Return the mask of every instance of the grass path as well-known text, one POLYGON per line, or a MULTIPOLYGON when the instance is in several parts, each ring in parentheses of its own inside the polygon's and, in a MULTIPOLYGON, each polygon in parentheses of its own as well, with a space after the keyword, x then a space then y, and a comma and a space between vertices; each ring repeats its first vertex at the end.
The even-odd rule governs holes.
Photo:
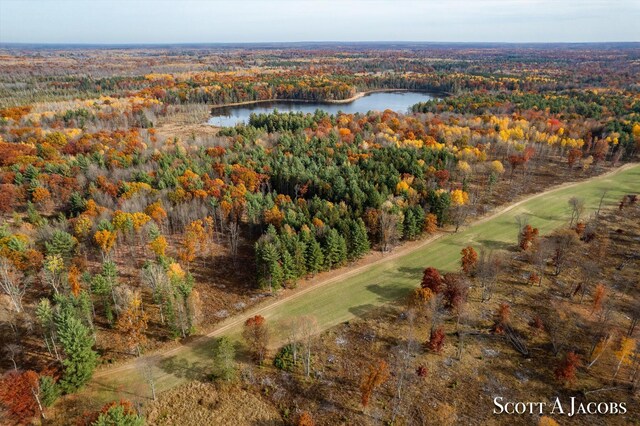
MULTIPOLYGON (((446 271, 458 270, 460 250, 467 245, 497 250, 511 248, 516 240, 515 216, 527 214, 529 222, 544 234, 568 222, 569 212, 567 201, 572 196, 583 198, 586 203, 585 215, 590 214, 596 209, 603 191, 608 190, 603 205, 609 207, 627 193, 640 192, 640 164, 625 165, 610 173, 581 182, 566 184, 526 198, 477 221, 459 233, 443 233, 429 239, 407 245, 387 256, 355 268, 346 268, 327 279, 299 289, 286 296, 255 307, 240 315, 229 318, 211 332, 187 344, 170 349, 157 356, 161 358, 154 368, 157 389, 161 391, 202 375, 211 365, 211 345, 217 336, 226 335, 237 338, 244 322, 251 315, 262 314, 276 331, 278 322, 300 315, 313 315, 317 320, 321 331, 364 314, 374 308, 398 299, 417 286, 425 267, 433 266, 446 271)), ((106 400, 134 395, 146 397, 150 394, 148 387, 139 373, 138 364, 131 362, 96 373, 87 390, 93 399, 106 400)))

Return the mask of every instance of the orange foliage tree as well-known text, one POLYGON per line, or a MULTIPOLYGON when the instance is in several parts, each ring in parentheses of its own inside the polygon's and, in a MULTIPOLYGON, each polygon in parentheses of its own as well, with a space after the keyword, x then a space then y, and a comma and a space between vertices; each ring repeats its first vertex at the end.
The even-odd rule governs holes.
POLYGON ((243 337, 249 346, 252 353, 252 356, 257 363, 262 364, 266 356, 269 338, 268 328, 264 317, 260 315, 253 316, 245 321, 243 333, 243 337))
POLYGON ((118 336, 119 340, 126 349, 130 351, 135 351, 139 356, 141 351, 141 347, 146 343, 147 339, 145 333, 148 327, 148 316, 142 308, 142 303, 139 297, 135 297, 126 309, 118 317, 115 328, 120 333, 118 336))
POLYGON ((468 247, 463 248, 461 252, 461 266, 464 273, 469 276, 473 275, 474 272, 477 265, 478 257, 478 253, 470 246, 466 246, 468 247))
POLYGON ((528 224, 523 228, 519 237, 519 247, 523 250, 527 250, 531 244, 535 241, 540 231, 536 228, 534 228, 528 224))
POLYGON ((19 424, 25 424, 39 412, 42 413, 37 399, 39 384, 39 379, 38 374, 33 371, 29 371, 21 372, 12 370, 4 374, 0 380, 0 400, 7 410, 9 415, 19 424))
POLYGON ((375 389, 379 387, 387 381, 390 375, 388 365, 383 359, 370 365, 367 373, 363 378, 360 385, 361 395, 361 404, 366 408, 369 404, 371 396, 375 389))

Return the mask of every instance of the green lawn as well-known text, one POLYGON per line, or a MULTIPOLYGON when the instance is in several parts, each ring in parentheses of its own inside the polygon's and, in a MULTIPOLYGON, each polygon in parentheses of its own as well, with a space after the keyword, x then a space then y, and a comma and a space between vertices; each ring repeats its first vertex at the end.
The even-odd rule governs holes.
MULTIPOLYGON (((472 226, 455 234, 449 234, 408 254, 360 270, 351 276, 311 290, 299 297, 290 299, 274 307, 265 309, 260 312, 276 330, 278 322, 300 315, 314 315, 321 329, 325 329, 363 314, 374 308, 404 296, 418 285, 425 267, 432 266, 445 271, 459 269, 460 250, 467 245, 477 248, 498 249, 512 247, 516 239, 515 216, 527 214, 530 223, 545 233, 568 223, 570 213, 567 202, 571 196, 582 197, 586 202, 585 218, 596 209, 603 191, 608 190, 603 206, 611 208, 625 193, 640 192, 640 164, 612 175, 596 178, 569 188, 558 190, 532 199, 483 223, 472 226)), ((210 363, 210 348, 213 338, 204 342, 184 347, 160 364, 156 372, 158 390, 165 390, 186 380, 196 378, 208 370, 210 363)), ((117 397, 146 396, 151 394, 135 369, 111 377, 95 379, 89 387, 92 396, 104 400, 115 398, 114 389, 126 390, 125 394, 120 393, 117 397)), ((237 338, 242 325, 232 323, 235 319, 230 319, 226 322, 233 325, 224 333, 237 338)))

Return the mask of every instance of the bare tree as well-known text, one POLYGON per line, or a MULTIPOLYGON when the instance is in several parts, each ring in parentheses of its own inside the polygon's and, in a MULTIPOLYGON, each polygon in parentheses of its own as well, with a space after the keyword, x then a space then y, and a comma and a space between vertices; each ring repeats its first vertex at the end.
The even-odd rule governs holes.
POLYGON ((493 290, 497 282, 497 278, 499 273, 502 262, 501 259, 496 256, 491 252, 481 249, 476 269, 476 276, 480 284, 482 291, 481 300, 484 302, 490 300, 493 294, 493 290))
POLYGON ((22 274, 15 267, 11 261, 4 257, 0 257, 0 287, 4 293, 9 296, 15 310, 18 314, 23 311, 22 300, 26 291, 27 285, 27 281, 22 274))
POLYGON ((575 224, 579 223, 581 217, 584 212, 585 208, 585 203, 584 199, 576 197, 571 197, 568 202, 571 209, 571 216, 570 227, 572 228, 575 224))
POLYGON ((297 364, 299 348, 300 344, 301 336, 301 323, 300 319, 296 317, 288 320, 284 323, 283 328, 285 331, 287 344, 291 347, 292 351, 294 365, 297 364))
POLYGON ((238 250, 239 241, 240 233, 240 227, 238 221, 232 220, 234 221, 229 221, 228 226, 228 231, 230 250, 234 262, 236 261, 238 250))
POLYGON ((303 364, 305 368, 305 371, 307 378, 310 374, 311 358, 316 336, 319 330, 316 318, 312 316, 304 316, 300 318, 300 323, 299 327, 303 345, 303 364))
POLYGON ((418 344, 415 334, 415 313, 411 310, 407 311, 406 320, 408 321, 409 327, 406 337, 402 342, 393 349, 393 352, 395 361, 392 365, 395 380, 395 392, 392 404, 392 411, 391 424, 395 423, 395 419, 405 410, 405 390, 414 374, 413 362, 415 358, 415 354, 418 344))
POLYGON ((136 363, 143 379, 148 384, 151 391, 153 401, 157 400, 156 391, 156 385, 154 372, 154 368, 158 360, 155 357, 147 356, 137 358, 136 363))
POLYGON ((18 356, 22 353, 22 348, 20 345, 11 343, 10 344, 6 344, 4 347, 5 352, 6 352, 8 357, 12 362, 14 366, 14 370, 18 371, 16 360, 18 356))
POLYGON ((552 258, 554 266, 554 273, 556 277, 567 267, 571 259, 572 253, 579 241, 577 234, 572 230, 565 229, 554 233, 549 239, 553 253, 552 258))
POLYGON ((602 193, 602 194, 599 201, 598 207, 595 213, 595 218, 597 219, 599 218, 602 206, 603 203, 608 191, 606 188, 602 193))
POLYGON ((381 250, 384 252, 390 251, 400 238, 399 225, 403 218, 397 213, 393 211, 393 205, 391 201, 386 201, 383 205, 379 216, 380 234, 381 250))

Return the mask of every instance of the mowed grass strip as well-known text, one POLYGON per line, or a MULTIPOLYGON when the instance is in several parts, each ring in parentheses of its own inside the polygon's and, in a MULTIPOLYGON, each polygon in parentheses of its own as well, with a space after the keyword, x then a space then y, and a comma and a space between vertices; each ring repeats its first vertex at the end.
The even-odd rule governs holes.
MULTIPOLYGON (((584 182, 535 197, 486 221, 471 226, 457 233, 450 233, 416 250, 396 258, 364 268, 355 275, 312 289, 305 294, 284 301, 273 307, 257 308, 270 324, 275 343, 282 342, 282 338, 278 335, 279 325, 292 318, 303 315, 313 316, 317 321, 320 331, 367 313, 377 307, 403 297, 419 285, 424 268, 431 266, 444 271, 455 271, 459 269, 460 250, 469 245, 477 249, 496 250, 513 248, 517 238, 516 215, 526 216, 531 225, 540 229, 541 235, 568 224, 570 216, 568 201, 573 196, 584 199, 586 208, 582 219, 587 219, 597 208, 603 192, 607 191, 602 208, 617 208, 617 203, 624 194, 640 192, 640 165, 634 165, 607 176, 597 177, 584 182)), ((188 380, 204 377, 211 368, 212 347, 215 336, 203 341, 182 347, 169 357, 157 363, 154 368, 157 390, 162 391, 188 380)), ((104 401, 124 395, 116 391, 126 389, 126 393, 146 397, 150 392, 138 370, 134 369, 97 379, 89 387, 97 392, 94 397, 104 401)), ((237 322, 220 334, 239 340, 242 329, 242 322, 237 322)), ((235 320, 231 318, 220 326, 235 320)))

